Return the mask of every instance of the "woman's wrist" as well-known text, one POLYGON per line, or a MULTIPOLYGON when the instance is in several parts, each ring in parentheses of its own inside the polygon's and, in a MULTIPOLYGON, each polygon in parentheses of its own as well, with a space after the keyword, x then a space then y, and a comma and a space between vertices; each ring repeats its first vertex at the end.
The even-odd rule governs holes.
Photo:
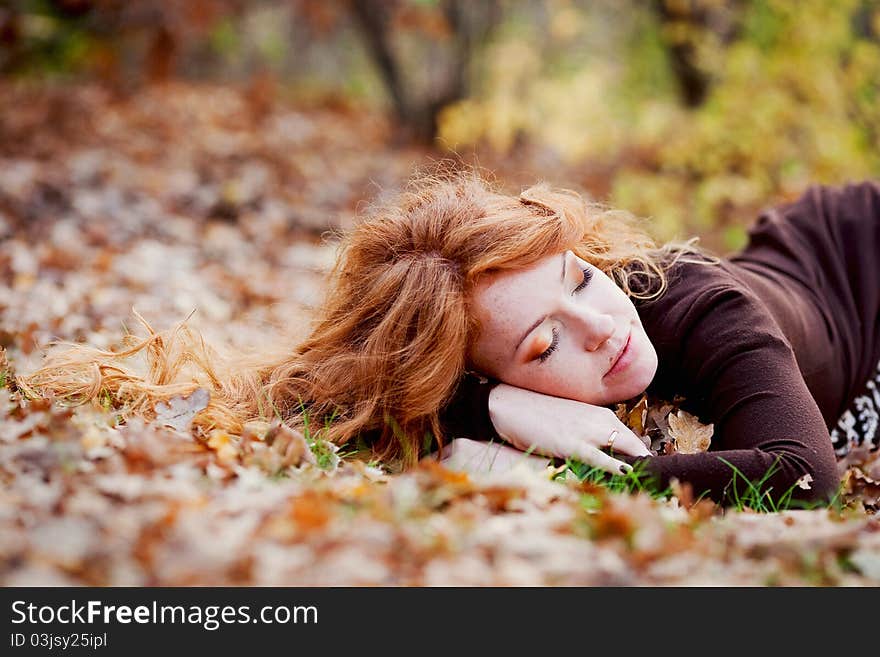
POLYGON ((497 383, 491 390, 488 396, 488 413, 490 421, 496 433, 504 440, 509 440, 509 435, 498 426, 504 424, 503 419, 508 401, 511 386, 503 383, 497 383))

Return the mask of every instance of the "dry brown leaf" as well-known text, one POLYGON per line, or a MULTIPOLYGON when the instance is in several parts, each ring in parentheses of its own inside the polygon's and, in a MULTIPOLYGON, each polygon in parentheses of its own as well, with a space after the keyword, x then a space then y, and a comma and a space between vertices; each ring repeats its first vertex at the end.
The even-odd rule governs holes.
POLYGON ((667 417, 671 434, 674 440, 675 448, 678 453, 690 454, 708 451, 714 430, 714 424, 703 425, 697 417, 680 408, 676 413, 670 413, 667 417))
POLYGON ((651 440, 647 432, 648 422, 649 404, 647 395, 643 394, 635 403, 631 405, 626 402, 618 403, 615 409, 615 413, 622 423, 633 431, 644 443, 650 449, 651 440))
POLYGON ((880 507, 880 482, 865 474, 859 466, 851 466, 844 474, 842 481, 842 495, 845 502, 849 502, 855 500, 859 500, 863 503, 865 507, 875 509, 880 507))
POLYGON ((615 411, 617 417, 629 428, 644 441, 647 447, 655 454, 693 453, 707 450, 713 433, 713 425, 705 425, 699 422, 696 417, 679 407, 685 398, 677 395, 672 403, 662 400, 652 400, 644 393, 637 400, 616 404, 615 411), (677 427, 677 431, 672 428, 672 422, 677 427))
POLYGON ((155 407, 156 416, 155 421, 161 426, 167 426, 182 432, 188 432, 190 428, 195 415, 206 408, 210 398, 209 390, 199 387, 187 397, 179 396, 171 397, 167 402, 156 402, 155 407))
POLYGON ((243 426, 241 435, 243 440, 250 440, 265 441, 265 439, 272 427, 271 423, 261 420, 252 420, 245 423, 243 426))
POLYGON ((668 415, 674 410, 674 405, 667 403, 661 403, 649 407, 648 414, 648 426, 654 428, 661 437, 669 437, 669 428, 667 420, 668 415))
POLYGON ((630 411, 628 415, 629 420, 628 425, 636 435, 641 436, 645 434, 646 430, 646 426, 648 406, 647 396, 643 395, 642 397, 630 411))
POLYGON ((280 464, 282 468, 301 465, 303 463, 316 464, 316 459, 303 434, 281 423, 275 423, 267 433, 265 440, 271 451, 280 456, 280 464))

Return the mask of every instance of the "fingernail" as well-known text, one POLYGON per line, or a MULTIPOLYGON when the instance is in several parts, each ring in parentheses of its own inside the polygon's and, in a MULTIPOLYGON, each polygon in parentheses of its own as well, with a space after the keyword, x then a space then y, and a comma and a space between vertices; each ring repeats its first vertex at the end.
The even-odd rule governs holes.
POLYGON ((619 468, 620 473, 623 474, 627 474, 632 471, 632 467, 626 464, 622 464, 619 468))

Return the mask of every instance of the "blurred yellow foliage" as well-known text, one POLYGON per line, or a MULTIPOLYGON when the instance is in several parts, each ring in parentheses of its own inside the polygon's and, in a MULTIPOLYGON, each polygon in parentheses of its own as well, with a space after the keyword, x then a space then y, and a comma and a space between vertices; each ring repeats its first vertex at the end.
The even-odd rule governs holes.
POLYGON ((601 35, 603 24, 588 7, 565 2, 547 3, 549 33, 553 40, 569 39, 560 49, 544 43, 538 29, 504 32, 485 49, 484 82, 468 100, 449 106, 440 118, 440 142, 452 148, 483 143, 504 154, 521 141, 542 145, 566 163, 608 169, 611 180, 608 202, 654 220, 657 236, 665 239, 715 231, 726 248, 737 249, 744 241, 743 225, 765 204, 794 196, 811 183, 834 183, 875 176, 880 172, 880 37, 880 9, 874 7, 866 23, 876 31, 863 34, 855 28, 857 15, 866 5, 855 0, 806 0, 796 3, 773 1, 747 4, 735 39, 725 46, 710 29, 697 30, 690 24, 661 25, 641 3, 627 3, 629 34, 612 49, 601 35), (712 81, 707 99, 695 109, 686 109, 677 99, 674 84, 645 75, 655 69, 659 49, 647 47, 663 29, 675 31, 675 40, 685 40, 695 48, 697 65, 712 81), (579 39, 601 44, 593 49, 576 47, 579 39))

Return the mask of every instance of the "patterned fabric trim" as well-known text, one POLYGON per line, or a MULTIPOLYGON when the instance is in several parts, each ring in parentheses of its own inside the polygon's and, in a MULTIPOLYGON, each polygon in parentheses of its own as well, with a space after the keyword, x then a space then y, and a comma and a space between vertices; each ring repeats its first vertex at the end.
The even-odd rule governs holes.
POLYGON ((867 383, 864 392, 856 397, 848 410, 844 412, 830 432, 832 444, 838 457, 843 457, 855 446, 864 446, 875 452, 880 446, 880 432, 877 427, 880 422, 880 362, 877 369, 867 383))

